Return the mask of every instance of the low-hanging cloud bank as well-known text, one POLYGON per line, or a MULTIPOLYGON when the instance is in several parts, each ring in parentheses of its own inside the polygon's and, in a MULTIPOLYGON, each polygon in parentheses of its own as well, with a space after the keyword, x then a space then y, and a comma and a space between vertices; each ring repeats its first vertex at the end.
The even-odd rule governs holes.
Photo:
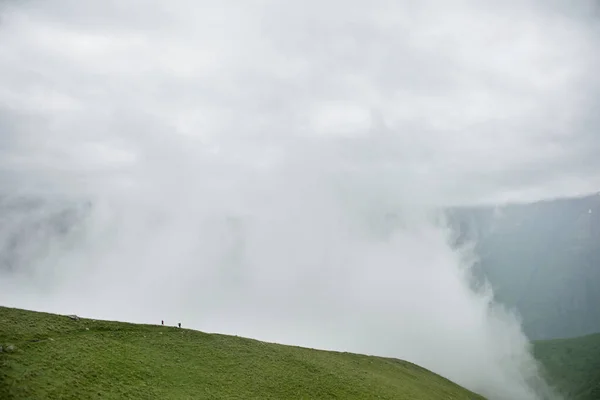
MULTIPOLYGON (((164 319, 171 325, 183 320, 184 326, 252 337, 283 343, 396 357, 413 361, 493 399, 534 399, 547 390, 528 351, 528 344, 515 317, 492 303, 491 292, 472 290, 469 271, 469 252, 454 251, 449 245, 449 236, 435 213, 400 201, 392 209, 388 198, 377 199, 377 188, 371 183, 367 199, 360 198, 360 192, 351 197, 333 186, 333 177, 319 170, 311 172, 300 166, 288 168, 224 189, 201 184, 187 185, 185 178, 176 190, 165 190, 170 183, 153 179, 152 186, 131 188, 113 196, 95 197, 91 207, 82 206, 62 234, 53 229, 57 221, 33 228, 38 241, 20 243, 23 259, 16 258, 14 272, 2 275, 0 303, 29 308, 151 323, 164 319)), ((37 222, 53 205, 37 208, 39 215, 30 218, 37 222)), ((354 189, 364 188, 359 177, 348 177, 354 189)), ((31 216, 31 210, 11 214, 31 216)), ((227 183, 236 176, 222 175, 227 183)))
POLYGON ((492 303, 489 289, 472 289, 469 250, 455 251, 439 214, 439 206, 541 198, 596 190, 599 180, 596 106, 598 90, 598 27, 592 2, 535 1, 305 2, 191 2, 79 1, 7 2, 0 23, 4 44, 0 49, 0 182, 2 214, 0 229, 0 304, 152 323, 161 319, 186 326, 294 344, 392 356, 414 361, 494 399, 548 398, 515 317, 492 303), (23 205, 25 197, 39 199, 40 203, 23 205))

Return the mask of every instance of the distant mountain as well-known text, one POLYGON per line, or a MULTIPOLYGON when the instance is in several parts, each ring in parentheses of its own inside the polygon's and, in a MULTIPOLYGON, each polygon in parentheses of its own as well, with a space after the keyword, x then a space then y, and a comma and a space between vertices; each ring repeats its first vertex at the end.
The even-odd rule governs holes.
POLYGON ((89 203, 74 203, 61 200, 48 200, 37 198, 17 198, 0 196, 0 271, 5 270, 13 273, 15 269, 30 265, 32 261, 39 257, 44 257, 52 243, 57 240, 63 240, 70 235, 77 235, 77 230, 91 206, 89 203))
POLYGON ((478 273, 487 278, 494 287, 496 296, 499 301, 518 310, 522 317, 526 334, 532 339, 545 339, 580 336, 600 332, 600 195, 555 200, 523 205, 513 205, 495 208, 490 207, 453 209, 448 212, 450 224, 457 234, 457 244, 470 240, 477 240, 476 250, 480 259, 475 268, 478 273))
POLYGON ((544 367, 544 374, 548 382, 567 399, 574 400, 595 400, 600 399, 600 333, 577 338, 540 341, 534 343, 534 354, 544 367))

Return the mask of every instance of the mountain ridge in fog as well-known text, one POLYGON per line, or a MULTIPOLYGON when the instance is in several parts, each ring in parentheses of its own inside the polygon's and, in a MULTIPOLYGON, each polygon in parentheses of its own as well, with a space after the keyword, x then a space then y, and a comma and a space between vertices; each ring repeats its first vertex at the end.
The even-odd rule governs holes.
POLYGON ((596 193, 585 196, 553 199, 527 204, 517 204, 498 207, 476 207, 455 208, 449 212, 450 223, 457 235, 458 243, 474 241, 479 260, 474 267, 480 277, 488 279, 494 287, 496 299, 519 312, 521 316, 525 333, 532 339, 546 339, 574 337, 600 332, 600 310, 596 307, 600 302, 600 203, 600 196, 596 193))

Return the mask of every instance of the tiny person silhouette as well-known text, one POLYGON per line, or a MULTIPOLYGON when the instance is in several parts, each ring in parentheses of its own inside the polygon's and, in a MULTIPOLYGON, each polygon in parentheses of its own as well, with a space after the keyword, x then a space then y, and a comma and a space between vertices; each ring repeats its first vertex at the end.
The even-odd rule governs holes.
POLYGON ((178 323, 178 327, 181 328, 181 323, 178 323))
POLYGON ((164 320, 161 320, 161 325, 164 325, 164 320))

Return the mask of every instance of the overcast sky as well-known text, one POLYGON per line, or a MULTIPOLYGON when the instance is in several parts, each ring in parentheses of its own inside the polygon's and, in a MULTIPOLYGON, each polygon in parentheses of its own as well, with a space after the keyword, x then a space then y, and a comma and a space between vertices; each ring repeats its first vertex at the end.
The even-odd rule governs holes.
POLYGON ((419 201, 434 201, 448 204, 530 199, 595 191, 600 188, 600 103, 600 38, 597 7, 590 1, 333 1, 205 1, 189 0, 39 1, 3 1, 0 28, 0 183, 4 188, 39 189, 41 182, 56 190, 60 183, 110 177, 111 185, 135 169, 160 168, 158 162, 198 171, 210 164, 242 171, 257 171, 294 158, 300 164, 326 165, 329 172, 358 171, 368 179, 376 175, 385 185, 401 185, 419 201))

